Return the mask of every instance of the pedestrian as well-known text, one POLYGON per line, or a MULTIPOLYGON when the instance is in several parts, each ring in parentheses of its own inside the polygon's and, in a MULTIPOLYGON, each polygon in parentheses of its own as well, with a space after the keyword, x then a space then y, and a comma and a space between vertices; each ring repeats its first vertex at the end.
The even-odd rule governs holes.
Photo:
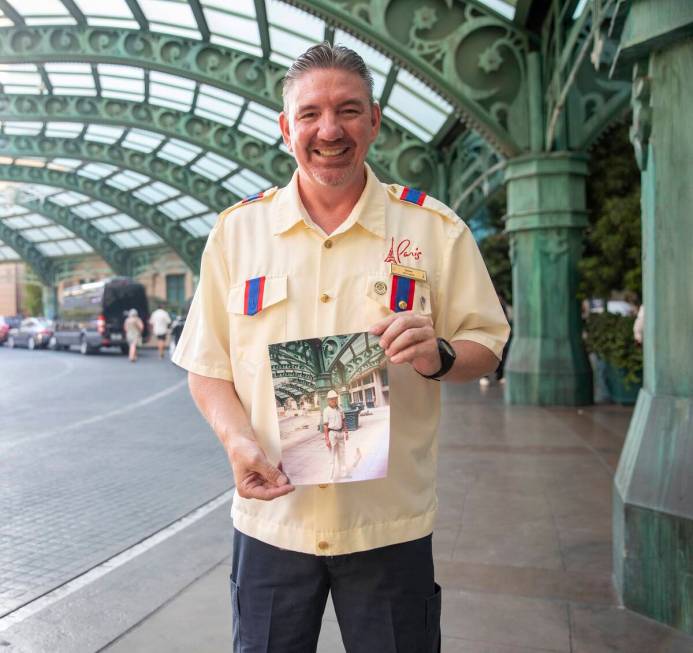
POLYGON ((345 443, 349 438, 349 433, 343 411, 338 406, 338 394, 333 389, 328 392, 327 397, 328 406, 323 410, 323 426, 326 445, 331 453, 331 471, 330 476, 331 480, 338 480, 349 476, 346 464, 346 447, 345 443))
POLYGON ((136 362, 137 358, 137 347, 140 343, 142 334, 144 329, 144 325, 141 319, 138 315, 137 309, 131 308, 124 323, 124 328, 129 348, 129 360, 132 362, 136 362))
POLYGON ((325 43, 307 49, 289 68, 283 83, 284 109, 278 119, 284 143, 298 165, 289 185, 255 194, 221 213, 208 237, 202 256, 199 282, 173 361, 188 370, 191 395, 224 447, 236 481, 231 511, 234 538, 231 578, 234 651, 315 652, 327 595, 331 592, 346 652, 392 651, 426 653, 440 650, 440 589, 434 580, 431 535, 436 513, 435 483, 441 378, 454 382, 472 381, 496 369, 510 330, 470 229, 448 207, 419 190, 381 182, 364 160, 381 127, 381 108, 373 99, 373 79, 362 58, 350 49, 325 43), (365 331, 387 356, 391 415, 388 473, 384 479, 294 487, 282 470, 268 343, 365 331))
POLYGON ((164 354, 169 326, 172 320, 168 312, 160 306, 150 315, 149 322, 152 328, 152 331, 157 340, 157 347, 160 359, 164 359, 164 354))

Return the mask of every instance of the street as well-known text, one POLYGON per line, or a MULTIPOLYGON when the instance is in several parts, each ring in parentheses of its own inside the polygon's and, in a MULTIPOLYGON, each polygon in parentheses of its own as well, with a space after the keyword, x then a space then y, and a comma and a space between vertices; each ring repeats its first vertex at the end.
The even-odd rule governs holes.
POLYGON ((0 582, 0 617, 132 546, 230 489, 234 481, 223 449, 194 406, 187 389, 186 373, 166 359, 159 360, 154 350, 144 350, 136 365, 116 351, 86 357, 73 352, 32 351, 0 347, 0 582))

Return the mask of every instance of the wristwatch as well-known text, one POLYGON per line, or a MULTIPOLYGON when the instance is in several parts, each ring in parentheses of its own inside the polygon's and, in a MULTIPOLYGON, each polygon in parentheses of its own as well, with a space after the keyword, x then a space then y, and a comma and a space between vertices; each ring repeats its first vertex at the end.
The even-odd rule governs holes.
POLYGON ((441 367, 437 372, 431 375, 426 375, 420 374, 425 378, 434 380, 438 380, 443 376, 451 369, 456 359, 456 353, 451 344, 443 338, 437 338, 438 348, 441 360, 441 367))

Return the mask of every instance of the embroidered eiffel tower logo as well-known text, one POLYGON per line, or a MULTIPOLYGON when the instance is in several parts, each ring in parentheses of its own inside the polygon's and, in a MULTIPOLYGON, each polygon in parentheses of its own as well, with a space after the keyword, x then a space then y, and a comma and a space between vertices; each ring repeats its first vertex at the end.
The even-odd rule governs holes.
POLYGON ((392 238, 391 241, 391 246, 389 250, 388 254, 384 262, 391 263, 398 263, 398 262, 395 256, 394 249, 394 238, 392 238))

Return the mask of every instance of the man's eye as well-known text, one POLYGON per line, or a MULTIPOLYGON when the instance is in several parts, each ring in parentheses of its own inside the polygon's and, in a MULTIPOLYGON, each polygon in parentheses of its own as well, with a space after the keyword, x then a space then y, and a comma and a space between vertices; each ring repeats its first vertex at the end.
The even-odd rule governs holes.
POLYGON ((308 112, 310 113, 305 113, 300 115, 299 118, 300 119, 309 119, 314 118, 316 114, 313 112, 308 112))

